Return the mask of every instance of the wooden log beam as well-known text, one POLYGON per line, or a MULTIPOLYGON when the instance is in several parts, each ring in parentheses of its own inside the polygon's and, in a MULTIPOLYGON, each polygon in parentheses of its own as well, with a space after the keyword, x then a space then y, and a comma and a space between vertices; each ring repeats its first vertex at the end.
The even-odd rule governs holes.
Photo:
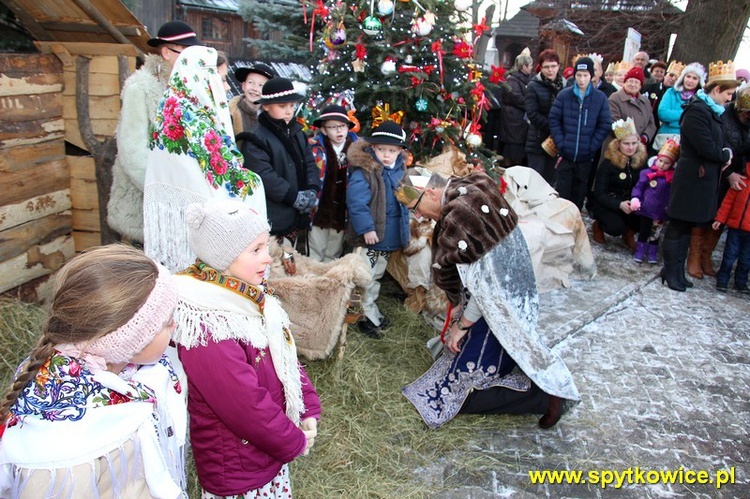
MULTIPOLYGON (((86 24, 66 22, 50 21, 45 21, 39 24, 48 31, 56 31, 75 32, 99 34, 109 33, 104 28, 96 24, 86 24)), ((138 26, 115 26, 115 29, 125 36, 139 37, 142 33, 138 26)))
POLYGON ((46 244, 34 246, 24 253, 15 257, 0 263, 0 293, 10 290, 31 280, 54 272, 75 254, 75 245, 73 239, 69 234, 58 238, 46 244))
POLYGON ((116 28, 97 8, 93 6, 89 0, 74 0, 76 5, 80 8, 103 28, 117 41, 124 44, 131 44, 136 47, 139 57, 144 55, 141 50, 116 28))
POLYGON ((28 13, 24 7, 14 0, 3 0, 3 2, 19 19, 27 30, 38 40, 50 41, 56 39, 48 32, 30 15, 28 13))
MULTIPOLYGON (((78 55, 77 60, 76 97, 76 107, 78 118, 79 131, 84 142, 94 158, 96 169, 96 174, 101 230, 101 244, 107 244, 117 241, 120 237, 107 224, 107 211, 113 175, 112 170, 117 150, 115 137, 109 137, 102 141, 97 140, 92 129, 90 118, 88 86, 89 78, 89 58, 78 55)), ((120 64, 120 68, 125 66, 120 64)))

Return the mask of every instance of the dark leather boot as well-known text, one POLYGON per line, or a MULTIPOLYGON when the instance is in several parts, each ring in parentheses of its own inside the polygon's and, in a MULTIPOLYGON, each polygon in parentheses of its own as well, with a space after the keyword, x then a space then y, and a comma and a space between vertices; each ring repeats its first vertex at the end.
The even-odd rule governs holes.
POLYGON ((599 220, 595 220, 592 225, 593 233, 593 240, 600 244, 605 244, 606 240, 605 238, 605 234, 598 221, 599 220))
POLYGON ((637 247, 636 242, 634 235, 634 231, 629 228, 627 228, 622 236, 623 241, 630 250, 631 252, 635 252, 637 247))
POLYGON ((681 255, 681 240, 665 239, 662 247, 663 251, 664 265, 660 274, 662 284, 666 283, 670 289, 682 292, 686 291, 686 286, 682 284, 680 277, 681 270, 679 267, 682 262, 681 255))
POLYGON ((553 427, 561 418, 563 411, 563 399, 550 395, 547 410, 543 416, 540 419, 538 423, 541 429, 546 429, 553 427))
POLYGON ((685 273, 685 269, 691 242, 692 236, 690 235, 684 235, 680 240, 680 255, 679 253, 680 262, 678 265, 680 283, 687 288, 693 288, 693 283, 687 279, 685 273))

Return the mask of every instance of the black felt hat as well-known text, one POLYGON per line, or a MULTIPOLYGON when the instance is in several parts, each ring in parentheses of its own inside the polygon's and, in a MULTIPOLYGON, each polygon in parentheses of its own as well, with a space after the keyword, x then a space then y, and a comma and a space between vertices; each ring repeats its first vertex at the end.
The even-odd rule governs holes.
POLYGON ((296 102, 304 100, 304 96, 297 93, 292 82, 285 78, 277 77, 267 81, 262 88, 261 97, 258 103, 263 104, 281 103, 296 102))
POLYGON ((240 83, 244 83, 249 74, 254 73, 264 76, 269 79, 272 79, 277 76, 276 72, 269 66, 259 61, 248 66, 237 68, 234 72, 234 76, 240 83))
POLYGON ((153 47, 157 47, 163 44, 171 43, 183 46, 189 46, 202 45, 192 27, 181 21, 171 21, 162 25, 159 29, 156 37, 148 40, 147 44, 153 47))
POLYGON ((349 118, 346 110, 343 106, 335 105, 329 105, 323 109, 320 116, 313 122, 313 126, 320 128, 325 121, 338 121, 347 124, 350 129, 355 125, 349 118))
POLYGON ((370 136, 364 138, 368 143, 373 144, 394 145, 406 148, 406 134, 402 127, 392 121, 385 121, 371 132, 370 136))

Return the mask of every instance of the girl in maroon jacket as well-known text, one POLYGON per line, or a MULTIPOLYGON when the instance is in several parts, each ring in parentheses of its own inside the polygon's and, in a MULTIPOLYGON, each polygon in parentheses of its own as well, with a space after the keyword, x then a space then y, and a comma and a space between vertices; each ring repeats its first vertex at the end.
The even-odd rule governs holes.
MULTIPOLYGON (((717 273, 716 289, 723 292, 727 291, 732 266, 737 262, 737 266, 735 270, 735 289, 744 294, 750 294, 750 288, 748 288, 748 274, 750 270, 750 186, 746 186, 740 190, 730 189, 727 193, 716 216, 713 225, 713 230, 719 230, 722 224, 726 224, 728 228, 726 243, 720 269, 717 273)), ((746 165, 746 176, 750 176, 750 161, 746 165)))
POLYGON ((190 415, 190 437, 203 499, 243 496, 248 497, 292 497, 287 463, 310 450, 317 432, 317 420, 321 411, 319 399, 303 368, 297 360, 294 341, 289 330, 289 318, 265 284, 264 276, 271 259, 268 253, 269 227, 267 221, 247 206, 235 201, 210 201, 204 205, 192 204, 186 211, 190 249, 198 256, 196 262, 177 276, 180 299, 175 317, 178 325, 174 337, 188 380, 188 411, 190 415))

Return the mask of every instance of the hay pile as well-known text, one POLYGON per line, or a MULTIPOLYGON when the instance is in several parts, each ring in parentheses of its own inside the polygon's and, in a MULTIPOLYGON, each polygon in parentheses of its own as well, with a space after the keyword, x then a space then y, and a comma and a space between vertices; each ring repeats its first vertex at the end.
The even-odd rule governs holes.
MULTIPOLYGON (((300 458, 290 465, 294 496, 302 499, 341 497, 353 498, 376 497, 422 497, 441 492, 440 480, 426 480, 419 476, 419 471, 435 461, 456 451, 468 452, 465 457, 470 460, 469 442, 479 433, 508 424, 505 417, 461 416, 441 430, 433 432, 425 426, 414 409, 400 393, 402 387, 422 374, 431 362, 424 344, 435 332, 421 317, 405 310, 397 299, 386 294, 397 290, 392 282, 384 284, 379 304, 392 323, 383 340, 371 340, 351 327, 344 359, 306 363, 308 372, 321 397, 324 411, 315 445, 309 456, 300 458)), ((17 365, 34 342, 44 316, 43 309, 16 301, 0 300, 0 379, 5 389, 17 365)), ((190 458, 189 497, 200 498, 200 492, 190 458)))

